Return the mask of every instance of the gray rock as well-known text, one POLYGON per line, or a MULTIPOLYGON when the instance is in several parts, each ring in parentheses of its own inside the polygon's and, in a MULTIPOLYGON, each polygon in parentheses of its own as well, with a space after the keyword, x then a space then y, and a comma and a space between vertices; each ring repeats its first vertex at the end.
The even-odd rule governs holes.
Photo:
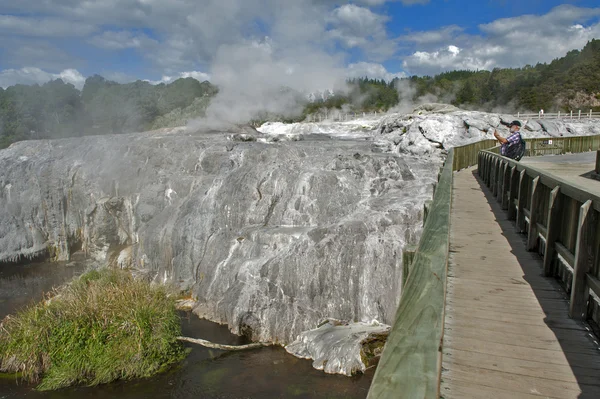
POLYGON ((420 233, 423 202, 430 197, 442 159, 439 155, 423 158, 395 153, 392 141, 373 152, 371 140, 344 138, 316 139, 307 134, 300 141, 271 142, 233 141, 229 138, 246 132, 203 133, 162 131, 146 133, 17 143, 0 152, 0 263, 50 251, 56 260, 67 260, 73 250, 81 248, 93 259, 118 266, 129 266, 160 281, 170 281, 191 292, 198 303, 194 310, 200 316, 229 325, 233 332, 246 334, 254 340, 288 343, 326 317, 344 320, 392 322, 400 295, 402 249, 406 242, 416 243, 420 233))
MULTIPOLYGON (((438 172, 448 148, 491 137, 479 128, 515 117, 460 110, 423 116, 392 114, 374 122, 272 125, 260 132, 248 127, 235 127, 219 133, 207 128, 200 132, 164 129, 145 133, 17 143, 0 152, 0 264, 48 254, 56 260, 67 260, 73 251, 83 249, 91 259, 121 267, 133 267, 136 272, 190 291, 198 315, 228 325, 233 332, 244 334, 256 341, 292 342, 326 318, 359 322, 352 330, 357 333, 361 323, 392 323, 400 295, 402 251, 406 243, 415 244, 421 234, 423 202, 430 199, 438 172)), ((335 373, 356 370, 356 345, 342 339, 313 351, 319 344, 303 338, 314 358, 325 359, 335 373)), ((595 121, 566 123, 571 132, 597 134, 600 124, 595 121)), ((541 129, 527 137, 545 135, 541 129)), ((506 136, 507 129, 501 125, 497 129, 506 136)))
POLYGON ((390 330, 390 326, 373 323, 355 323, 345 324, 333 320, 329 320, 316 329, 304 332, 292 343, 286 346, 286 351, 298 357, 313 360, 313 367, 328 373, 337 373, 350 376, 360 372, 364 372, 369 365, 369 361, 380 356, 386 338, 390 330), (378 344, 373 345, 374 341, 378 344))

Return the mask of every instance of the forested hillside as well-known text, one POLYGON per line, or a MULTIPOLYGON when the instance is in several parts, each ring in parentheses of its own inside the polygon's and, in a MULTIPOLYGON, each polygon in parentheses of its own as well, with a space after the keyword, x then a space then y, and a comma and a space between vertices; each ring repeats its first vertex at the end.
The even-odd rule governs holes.
POLYGON ((0 88, 0 148, 4 148, 13 142, 28 139, 53 138, 98 134, 117 133, 147 130, 153 127, 157 119, 175 110, 185 108, 193 104, 195 100, 213 96, 217 91, 216 87, 208 82, 201 83, 192 78, 179 79, 169 84, 152 85, 144 80, 126 84, 120 84, 106 80, 100 76, 96 75, 87 79, 81 92, 72 85, 65 83, 60 79, 41 85, 15 85, 4 90, 0 88))
MULTIPOLYGON (((581 51, 574 50, 548 64, 527 65, 522 68, 497 68, 491 71, 452 71, 433 76, 415 76, 389 81, 366 78, 348 80, 345 90, 336 92, 327 91, 309 96, 297 93, 299 117, 291 119, 272 114, 267 110, 256 115, 253 122, 258 123, 270 120, 299 121, 309 114, 335 108, 350 112, 385 111, 398 105, 410 105, 417 101, 434 101, 451 103, 460 107, 485 111, 521 112, 538 111, 600 110, 600 39, 593 39, 581 51)), ((192 78, 180 79, 168 84, 153 85, 143 80, 121 85, 96 75, 87 79, 81 92, 72 85, 59 80, 32 86, 17 85, 4 89, 0 88, 0 149, 19 140, 139 131, 183 124, 188 120, 204 116, 211 99, 218 91, 217 87, 206 81, 201 83, 192 78)))
POLYGON ((496 68, 491 71, 454 71, 442 73, 433 77, 427 76, 414 76, 403 79, 395 79, 388 83, 376 80, 362 79, 349 81, 351 89, 348 94, 335 93, 327 99, 315 101, 307 106, 308 113, 323 108, 347 108, 352 111, 388 110, 403 101, 412 103, 420 99, 449 103, 465 108, 487 111, 501 110, 507 112, 544 110, 549 111, 568 111, 572 109, 580 109, 600 111, 600 39, 591 40, 582 50, 571 50, 567 55, 548 64, 527 65, 522 68, 496 68))

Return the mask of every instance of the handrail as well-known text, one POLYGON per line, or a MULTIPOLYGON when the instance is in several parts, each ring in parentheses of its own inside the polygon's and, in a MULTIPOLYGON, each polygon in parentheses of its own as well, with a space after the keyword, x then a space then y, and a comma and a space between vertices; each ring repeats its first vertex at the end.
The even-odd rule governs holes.
POLYGON ((485 139, 477 142, 461 146, 454 147, 454 153, 453 170, 457 171, 470 166, 477 164, 478 156, 479 151, 493 147, 497 144, 497 140, 493 139, 485 139))
POLYGON ((524 119, 534 119, 538 120, 551 119, 585 119, 600 118, 600 112, 594 112, 590 110, 582 112, 582 110, 576 110, 578 111, 560 112, 560 111, 552 113, 551 112, 547 113, 541 111, 536 113, 517 113, 517 118, 524 119))
POLYGON ((439 396, 441 357, 441 342, 443 334, 447 266, 448 258, 454 151, 450 149, 435 192, 434 199, 406 282, 393 325, 369 391, 368 398, 431 398, 439 396))
POLYGON ((600 325, 600 286, 598 282, 600 275, 600 197, 581 187, 574 185, 568 181, 542 170, 487 151, 481 151, 479 158, 478 173, 507 211, 509 218, 516 220, 517 230, 527 233, 527 250, 536 251, 543 257, 544 275, 557 277, 570 295, 569 316, 578 320, 588 320, 593 325, 600 325))
POLYGON ((577 153, 589 151, 594 151, 600 148, 600 135, 591 135, 589 136, 553 137, 535 138, 525 138, 526 142, 526 156, 533 156, 572 153, 577 153))
MULTIPOLYGON (((508 208, 508 199, 514 202, 515 184, 514 176, 521 177, 522 175, 539 177, 537 181, 554 187, 560 184, 564 192, 582 200, 589 199, 589 194, 585 194, 575 187, 569 189, 564 181, 547 175, 540 171, 499 155, 499 147, 489 148, 496 140, 486 140, 450 149, 439 180, 416 252, 410 254, 413 258, 393 325, 369 391, 368 398, 428 398, 439 397, 441 370, 441 347, 443 335, 451 208, 453 172, 479 163, 479 172, 488 183, 496 188, 499 182, 490 180, 491 176, 500 177, 498 170, 500 163, 489 160, 492 156, 505 162, 505 176, 512 176, 508 181, 502 176, 502 189, 510 189, 510 193, 499 196, 508 208)), ((600 277, 587 273, 582 276, 589 286, 600 298, 600 277)), ((522 219, 526 210, 524 205, 525 194, 514 203, 523 206, 519 215, 522 219)), ((557 230, 546 225, 539 229, 551 237, 557 230)), ((588 207, 595 211, 600 199, 593 198, 588 207)), ((516 181, 516 187, 526 191, 525 182, 516 181)), ((600 315, 600 306, 592 310, 600 315)), ((405 272, 410 268, 404 265, 405 272)))

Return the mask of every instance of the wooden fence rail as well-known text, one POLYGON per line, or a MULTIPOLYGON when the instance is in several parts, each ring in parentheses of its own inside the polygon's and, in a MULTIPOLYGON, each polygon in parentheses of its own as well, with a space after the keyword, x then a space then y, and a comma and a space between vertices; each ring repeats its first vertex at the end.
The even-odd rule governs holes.
POLYGON ((537 113, 517 113, 517 119, 537 119, 541 120, 548 119, 562 119, 566 120, 583 119, 595 119, 600 118, 600 112, 594 112, 591 110, 575 110, 577 111, 562 112, 550 113, 546 113, 541 111, 537 113))
POLYGON ((540 138, 536 138, 526 139, 526 156, 534 156, 558 154, 573 153, 578 153, 590 151, 596 151, 600 146, 600 135, 595 135, 591 136, 556 137, 540 138))
POLYGON ((543 257, 544 275, 558 278, 570 297, 570 317, 581 320, 588 320, 593 327, 597 327, 600 322, 600 197, 573 185, 562 179, 537 169, 488 151, 482 151, 479 156, 478 168, 479 174, 508 213, 509 218, 515 220, 517 230, 527 234, 527 250, 536 251, 543 257))
POLYGON ((430 398, 439 397, 439 381, 441 362, 441 342, 443 333, 444 309, 449 242, 450 215, 452 192, 453 164, 454 151, 451 149, 444 165, 418 247, 415 253, 395 317, 395 321, 387 341, 367 398, 430 398))
MULTIPOLYGON (((405 272, 402 294, 394 323, 367 398, 439 398, 445 296, 448 258, 453 172, 478 163, 480 175, 509 212, 509 218, 516 220, 517 228, 529 234, 528 246, 544 255, 544 269, 550 275, 557 275, 571 287, 571 315, 597 321, 600 317, 600 268, 598 264, 600 232, 599 217, 600 199, 563 181, 499 155, 499 147, 484 150, 495 144, 493 139, 450 149, 440 176, 417 249, 406 254, 403 262, 413 261, 410 265, 402 265, 405 272), (595 294, 595 300, 586 301, 595 294)), ((561 151, 589 150, 600 137, 592 138, 567 137, 561 151)), ((533 140, 530 148, 533 155, 544 153, 533 140)))

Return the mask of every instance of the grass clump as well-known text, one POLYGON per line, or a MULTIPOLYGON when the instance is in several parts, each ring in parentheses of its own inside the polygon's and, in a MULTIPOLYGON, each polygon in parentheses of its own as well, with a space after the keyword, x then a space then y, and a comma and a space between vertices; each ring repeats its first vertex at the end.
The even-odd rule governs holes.
POLYGON ((116 380, 148 377, 183 359, 186 351, 176 338, 181 332, 179 317, 175 308, 175 299, 164 286, 156 286, 132 277, 126 271, 106 269, 87 273, 56 292, 56 296, 51 300, 27 307, 14 316, 7 316, 0 325, 0 372, 19 373, 27 381, 38 383, 38 390, 51 390, 73 385, 86 385, 91 386, 116 380))

